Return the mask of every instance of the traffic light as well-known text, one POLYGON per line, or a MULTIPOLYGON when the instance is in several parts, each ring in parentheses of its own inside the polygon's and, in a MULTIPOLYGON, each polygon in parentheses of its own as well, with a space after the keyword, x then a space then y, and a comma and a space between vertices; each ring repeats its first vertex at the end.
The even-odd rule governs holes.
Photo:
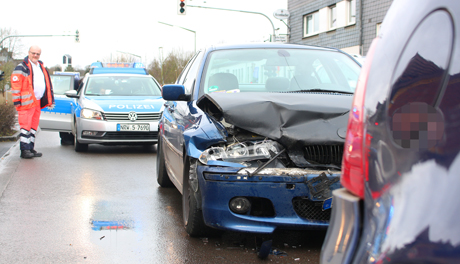
POLYGON ((80 31, 76 30, 76 34, 75 39, 76 42, 79 42, 79 32, 80 31))
POLYGON ((181 15, 186 15, 186 7, 187 5, 186 0, 178 0, 179 7, 178 8, 178 14, 181 15))
POLYGON ((2 71, 0 71, 0 80, 1 82, 4 78, 4 72, 2 71))

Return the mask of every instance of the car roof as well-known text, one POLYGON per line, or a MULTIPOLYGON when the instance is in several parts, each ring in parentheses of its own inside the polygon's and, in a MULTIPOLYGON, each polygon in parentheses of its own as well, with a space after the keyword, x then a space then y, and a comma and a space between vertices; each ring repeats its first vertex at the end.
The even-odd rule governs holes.
POLYGON ((279 48, 300 49, 323 50, 336 51, 340 51, 340 50, 336 48, 324 47, 308 45, 293 44, 279 43, 264 43, 266 42, 259 43, 255 42, 253 43, 230 44, 221 44, 209 46, 209 47, 205 49, 214 50, 236 49, 259 48, 279 48))
POLYGON ((127 77, 135 77, 148 78, 152 78, 152 76, 148 74, 149 75, 141 74, 117 73, 101 73, 99 74, 90 74, 87 76, 92 77, 92 76, 97 77, 108 77, 112 76, 127 77))

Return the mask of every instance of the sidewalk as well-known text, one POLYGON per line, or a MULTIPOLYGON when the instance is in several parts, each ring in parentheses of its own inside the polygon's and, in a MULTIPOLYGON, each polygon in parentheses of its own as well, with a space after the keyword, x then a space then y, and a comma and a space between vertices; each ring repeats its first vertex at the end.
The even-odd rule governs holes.
POLYGON ((3 192, 6 188, 18 166, 19 166, 20 160, 19 139, 18 141, 19 136, 19 132, 14 135, 15 136, 9 137, 0 137, 0 148, 0 196, 2 196, 3 192))

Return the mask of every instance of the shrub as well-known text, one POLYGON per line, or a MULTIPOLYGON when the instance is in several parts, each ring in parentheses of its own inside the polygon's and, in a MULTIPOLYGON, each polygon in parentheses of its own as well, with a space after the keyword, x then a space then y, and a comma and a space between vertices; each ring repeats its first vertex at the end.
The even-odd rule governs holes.
POLYGON ((0 104, 0 136, 9 136, 13 135, 16 131, 12 130, 12 129, 15 124, 15 119, 16 111, 14 106, 10 104, 0 104))

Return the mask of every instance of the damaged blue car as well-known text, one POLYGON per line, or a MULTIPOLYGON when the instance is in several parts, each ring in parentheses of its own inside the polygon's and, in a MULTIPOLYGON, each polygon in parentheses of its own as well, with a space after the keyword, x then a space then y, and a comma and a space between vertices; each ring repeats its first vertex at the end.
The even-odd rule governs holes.
POLYGON ((176 187, 183 196, 183 220, 186 231, 192 236, 203 236, 213 229, 270 234, 276 229, 326 229, 329 223, 332 191, 340 187, 339 179, 347 122, 354 91, 361 66, 351 56, 336 49, 289 44, 253 43, 254 44, 214 46, 197 52, 188 63, 174 84, 162 86, 162 96, 167 101, 159 125, 157 163, 157 182, 162 187, 176 187))

